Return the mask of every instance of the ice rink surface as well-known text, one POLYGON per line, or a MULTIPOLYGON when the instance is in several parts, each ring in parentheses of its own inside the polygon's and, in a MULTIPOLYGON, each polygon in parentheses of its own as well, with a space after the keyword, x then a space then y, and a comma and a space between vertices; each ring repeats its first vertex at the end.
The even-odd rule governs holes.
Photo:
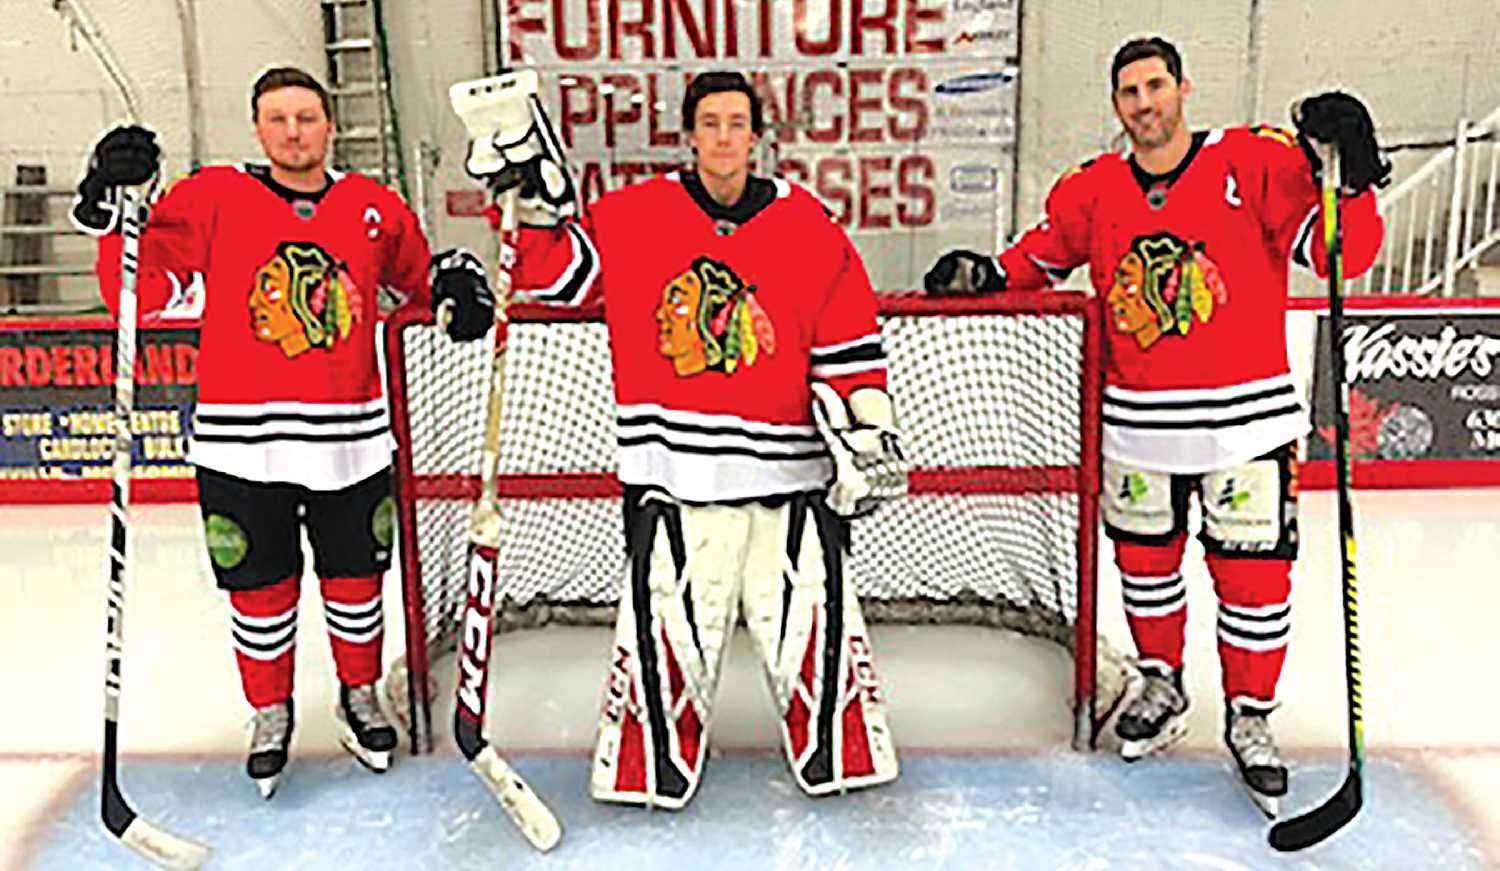
MULTIPOLYGON (((1500 491, 1360 492, 1358 555, 1369 769, 1367 807, 1355 824, 1331 843, 1286 857, 1264 846, 1266 824, 1239 790, 1222 743, 1211 590, 1194 545, 1189 547, 1189 692, 1194 702, 1191 736, 1169 756, 1129 766, 1106 754, 1080 755, 1069 750, 1069 659, 1054 645, 978 628, 876 627, 873 639, 904 767, 896 785, 815 801, 798 794, 778 757, 770 703, 743 633, 732 652, 711 731, 715 753, 695 803, 678 814, 599 805, 586 798, 587 763, 609 642, 605 629, 554 628, 503 635, 495 643, 490 735, 563 819, 565 839, 548 857, 533 854, 442 735, 437 755, 400 758, 386 776, 371 776, 338 750, 331 712, 334 680, 314 584, 304 585, 293 766, 273 802, 263 803, 242 774, 246 719, 228 640, 227 606, 210 581, 194 505, 135 508, 122 706, 122 788, 144 817, 217 848, 209 868, 758 868, 1189 869, 1478 869, 1500 867, 1500 704, 1491 670, 1500 654, 1500 491)), ((146 868, 98 825, 97 758, 101 732, 106 508, 7 506, 0 534, 6 569, 0 584, 0 696, 12 701, 0 730, 0 868, 146 868)), ((1343 779, 1345 722, 1337 554, 1331 493, 1302 494, 1303 549, 1294 577, 1294 632, 1274 725, 1292 768, 1291 813, 1320 802, 1343 779)), ((1108 548, 1101 573, 1101 630, 1123 648, 1128 645, 1108 548)), ((387 589, 387 659, 402 649, 395 590, 387 589)), ((450 662, 437 672, 440 687, 452 685, 450 662)))

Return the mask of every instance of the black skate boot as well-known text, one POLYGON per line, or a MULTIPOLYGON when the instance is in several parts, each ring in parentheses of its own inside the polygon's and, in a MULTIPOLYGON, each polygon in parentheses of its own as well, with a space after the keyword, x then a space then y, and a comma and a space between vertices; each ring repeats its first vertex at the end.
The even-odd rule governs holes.
POLYGON ((1182 687, 1181 669, 1174 671, 1142 664, 1141 671, 1145 679, 1141 691, 1119 716, 1114 730, 1122 742, 1121 755, 1129 763, 1165 749, 1185 737, 1187 730, 1186 714, 1190 703, 1182 687))
POLYGON ((386 771, 390 765, 391 753, 397 742, 396 734, 380 707, 374 683, 360 686, 341 686, 339 705, 335 713, 343 728, 341 734, 341 743, 355 758, 372 771, 379 773, 386 771))
POLYGON ((288 750, 293 722, 293 707, 290 699, 284 703, 256 709, 252 719, 252 733, 246 768, 248 775, 255 783, 264 799, 270 799, 276 790, 288 760, 288 750))
POLYGON ((1279 811, 1279 799, 1287 793, 1288 775, 1280 756, 1267 718, 1274 706, 1237 701, 1228 704, 1226 708, 1225 741, 1239 770, 1242 780, 1253 803, 1269 818, 1275 819, 1279 811))

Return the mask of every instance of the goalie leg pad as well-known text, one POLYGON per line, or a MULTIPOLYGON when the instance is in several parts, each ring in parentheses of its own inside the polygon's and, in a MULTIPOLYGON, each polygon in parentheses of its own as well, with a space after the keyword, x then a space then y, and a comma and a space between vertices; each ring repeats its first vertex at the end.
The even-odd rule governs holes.
POLYGON ((684 506, 656 492, 632 490, 626 494, 626 520, 629 560, 616 627, 615 638, 591 780, 591 793, 598 800, 674 809, 684 807, 696 792, 705 760, 712 701, 738 611, 739 579, 749 527, 748 509, 739 506, 684 506))
POLYGON ((781 718, 785 754, 799 787, 811 795, 826 795, 891 781, 899 775, 897 756, 872 658, 871 644, 858 598, 843 576, 848 526, 817 494, 798 494, 779 507, 751 506, 754 517, 742 599, 750 632, 765 665, 768 681, 781 718))

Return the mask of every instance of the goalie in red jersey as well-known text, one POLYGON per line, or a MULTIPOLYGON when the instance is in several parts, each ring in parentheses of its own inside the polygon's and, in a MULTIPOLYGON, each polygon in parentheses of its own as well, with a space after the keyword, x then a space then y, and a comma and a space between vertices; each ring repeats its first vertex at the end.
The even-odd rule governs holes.
POLYGON ((1356 98, 1336 91, 1311 97, 1294 108, 1295 131, 1261 126, 1191 132, 1182 107, 1192 88, 1175 47, 1159 37, 1129 41, 1116 52, 1111 68, 1112 105, 1130 140, 1129 154, 1105 153, 1062 175, 1047 197, 1045 218, 995 258, 961 250, 945 253, 925 277, 929 294, 1046 289, 1087 263, 1092 284, 1107 306, 1108 359, 1103 404, 1103 514, 1122 580, 1125 611, 1146 679, 1140 694, 1121 714, 1115 727, 1128 761, 1161 750, 1185 735, 1188 700, 1182 682, 1186 589, 1181 572, 1190 500, 1196 495, 1204 518, 1198 535, 1219 602, 1217 626, 1225 712, 1225 739, 1256 805, 1273 817, 1288 780, 1268 723, 1290 635, 1290 568, 1297 554, 1296 441, 1309 431, 1308 417, 1289 373, 1285 331, 1288 267, 1295 265, 1326 276, 1328 265, 1320 225, 1320 162, 1312 142, 1332 143, 1343 166, 1345 274, 1355 277, 1371 266, 1384 234, 1372 189, 1387 182, 1390 167, 1379 152, 1369 113, 1356 98))
MULTIPOLYGON (((473 256, 452 253, 441 259, 429 283, 431 252, 415 216, 400 197, 370 177, 330 170, 327 153, 336 132, 327 91, 302 69, 270 68, 255 81, 249 106, 267 162, 205 167, 175 183, 154 205, 139 246, 140 311, 150 314, 200 274, 206 288, 200 329, 197 402, 189 461, 195 465, 208 555, 218 586, 228 594, 233 645, 245 697, 255 712, 246 770, 264 798, 272 797, 285 767, 294 723, 293 679, 302 565, 301 530, 307 530, 340 688, 336 714, 343 744, 360 762, 377 772, 387 769, 397 739, 376 698, 383 639, 382 575, 390 567, 395 517, 390 470, 393 446, 376 358, 377 289, 383 286, 411 298, 454 303, 449 332, 454 339, 478 339, 493 322, 493 300, 473 256)), ((120 188, 158 175, 161 154, 152 131, 130 125, 108 131, 96 146, 71 212, 75 225, 98 238, 100 291, 112 309, 119 299, 122 236, 117 232, 120 188)))
POLYGON ((610 337, 628 558, 591 781, 592 795, 600 800, 676 809, 688 803, 701 780, 715 689, 741 608, 764 665, 781 723, 784 750, 799 788, 815 796, 891 781, 899 770, 860 605, 845 572, 848 521, 905 489, 873 289, 856 249, 815 198, 796 184, 749 174, 750 155, 763 127, 759 99, 742 74, 714 72, 697 75, 686 91, 681 116, 697 165, 604 195, 580 221, 558 146, 537 103, 481 107, 494 116, 494 136, 482 130, 472 141, 468 169, 498 193, 520 185, 521 238, 513 281, 522 298, 565 304, 602 300, 610 337))

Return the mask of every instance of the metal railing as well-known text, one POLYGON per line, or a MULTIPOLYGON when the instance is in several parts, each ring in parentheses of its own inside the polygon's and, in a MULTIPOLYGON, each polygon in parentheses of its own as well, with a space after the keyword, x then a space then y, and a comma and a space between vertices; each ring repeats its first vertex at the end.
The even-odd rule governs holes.
POLYGON ((1350 285, 1352 293, 1366 295, 1418 295, 1455 296, 1463 269, 1479 264, 1483 256, 1500 241, 1500 200, 1496 200, 1500 179, 1500 108, 1479 122, 1459 121, 1453 143, 1442 149, 1417 170, 1379 198, 1379 209, 1385 221, 1385 241, 1373 267, 1350 285))

